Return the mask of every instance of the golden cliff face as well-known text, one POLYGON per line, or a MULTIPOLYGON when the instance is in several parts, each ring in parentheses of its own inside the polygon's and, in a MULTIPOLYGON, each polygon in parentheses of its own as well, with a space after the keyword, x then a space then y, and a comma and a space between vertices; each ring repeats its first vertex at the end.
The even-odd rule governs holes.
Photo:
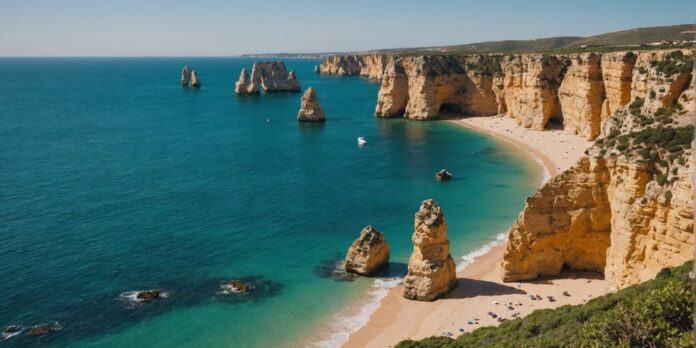
POLYGON ((351 55, 331 56, 324 59, 319 67, 319 72, 322 74, 346 76, 355 75, 365 76, 374 79, 382 79, 385 70, 394 60, 394 56, 385 54, 375 54, 371 55, 351 55))
POLYGON ((566 69, 566 62, 558 57, 535 54, 528 55, 505 56, 502 66, 504 79, 503 92, 508 116, 514 118, 521 127, 543 130, 550 119, 560 117, 561 111, 558 95, 558 90, 564 73, 566 69))
POLYGON ((494 72, 500 69, 498 61, 489 62, 478 56, 465 57, 455 56, 415 56, 399 58, 383 74, 376 110, 377 117, 394 117, 403 116, 410 119, 424 120, 435 119, 443 112, 462 112, 471 115, 494 115, 499 112, 498 98, 494 90, 494 72), (486 63, 491 66, 482 65, 486 63))
POLYGON ((632 102, 631 113, 621 109, 612 118, 610 135, 601 138, 575 166, 552 179, 527 200, 524 210, 510 230, 503 262, 504 280, 509 281, 534 279, 539 276, 558 275, 563 268, 603 272, 606 278, 619 287, 642 282, 655 276, 662 268, 675 266, 693 258, 694 246, 693 218, 694 214, 693 199, 694 195, 691 141, 693 137, 693 115, 674 106, 651 114, 648 104, 640 109, 632 102))
POLYGON ((569 58, 570 64, 558 92, 563 120, 564 129, 574 134, 578 134, 589 139, 594 139, 600 134, 602 105, 605 99, 605 86, 601 66, 601 56, 591 53, 575 55, 569 58))
POLYGON ((382 80, 375 111, 378 117, 403 117, 419 120, 431 120, 449 112, 480 116, 505 114, 515 119, 520 126, 542 130, 551 122, 560 123, 568 131, 593 140, 601 134, 606 121, 616 111, 638 97, 645 99, 651 111, 673 104, 680 97, 683 104, 691 97, 681 93, 689 86, 693 73, 682 68, 693 55, 688 49, 653 51, 573 54, 567 55, 526 54, 518 55, 428 55, 399 57, 392 55, 338 56, 325 58, 320 67, 322 73, 344 75, 362 75, 382 80))

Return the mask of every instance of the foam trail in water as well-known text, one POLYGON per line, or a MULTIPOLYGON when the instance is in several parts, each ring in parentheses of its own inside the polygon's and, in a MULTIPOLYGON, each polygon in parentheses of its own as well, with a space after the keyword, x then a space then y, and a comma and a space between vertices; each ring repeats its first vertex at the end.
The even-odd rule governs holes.
POLYGON ((366 324, 370 317, 379 307, 381 301, 388 293, 390 289, 399 284, 403 280, 400 278, 381 278, 375 280, 372 285, 365 298, 359 302, 359 308, 355 314, 351 309, 355 310, 355 307, 351 306, 347 309, 335 315, 329 324, 332 334, 327 338, 312 344, 309 346, 316 347, 339 347, 348 341, 350 334, 354 332, 366 324))

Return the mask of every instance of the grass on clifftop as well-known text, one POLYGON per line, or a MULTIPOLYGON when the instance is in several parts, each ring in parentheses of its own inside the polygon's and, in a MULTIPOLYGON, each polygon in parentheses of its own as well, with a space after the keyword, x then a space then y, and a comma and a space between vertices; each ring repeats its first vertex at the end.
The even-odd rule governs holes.
POLYGON ((523 318, 504 322, 498 327, 483 327, 454 339, 446 337, 433 337, 418 341, 407 340, 399 343, 396 348, 465 347, 664 347, 693 347, 695 343, 693 334, 694 324, 693 320, 695 299, 693 278, 688 275, 693 268, 693 260, 681 266, 662 270, 655 279, 623 289, 617 292, 596 298, 582 305, 572 306, 568 305, 555 309, 537 310, 523 318))

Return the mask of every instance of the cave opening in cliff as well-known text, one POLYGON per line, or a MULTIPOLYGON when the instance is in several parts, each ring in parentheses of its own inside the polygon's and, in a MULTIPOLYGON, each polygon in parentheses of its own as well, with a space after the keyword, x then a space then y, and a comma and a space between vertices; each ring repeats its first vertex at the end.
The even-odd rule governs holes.
POLYGON ((439 114, 442 115, 458 115, 462 113, 462 109, 458 104, 450 103, 442 103, 440 106, 439 110, 439 114))
POLYGON ((559 130, 563 130, 564 128, 564 122, 563 115, 560 113, 551 117, 548 121, 545 126, 546 129, 559 130))

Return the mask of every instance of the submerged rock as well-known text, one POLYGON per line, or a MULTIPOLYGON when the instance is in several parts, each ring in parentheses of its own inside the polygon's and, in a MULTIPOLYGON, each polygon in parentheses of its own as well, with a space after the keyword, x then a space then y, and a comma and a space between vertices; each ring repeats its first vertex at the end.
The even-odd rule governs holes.
POLYGON ((198 73, 194 70, 192 70, 191 73, 191 86, 197 88, 201 85, 198 73))
POLYGON ((32 336, 42 336, 48 334, 50 331, 50 326, 43 324, 45 325, 39 325, 32 328, 28 331, 27 335, 32 336))
POLYGON ((408 273, 403 282, 403 296, 408 299, 423 301, 432 301, 447 294, 456 284, 455 264, 450 254, 449 242, 447 238, 447 226, 441 209, 434 200, 430 199, 423 202, 415 217, 414 232, 412 238, 414 245, 414 250, 409 260, 408 267, 408 273))
POLYGON ((163 297, 163 291, 156 289, 154 290, 146 290, 137 292, 136 297, 136 299, 141 300, 147 301, 157 299, 159 299, 163 297))
POLYGON ((180 80, 181 86, 188 86, 190 82, 191 78, 191 73, 190 69, 186 66, 184 66, 181 72, 181 78, 180 80))
POLYGON ((436 179, 440 181, 444 181, 451 180, 452 178, 452 174, 445 169, 443 169, 436 173, 436 179))
POLYGON ((387 266, 389 258, 389 246, 385 239, 383 234, 372 226, 368 225, 362 229, 359 237, 351 245, 346 255, 345 264, 345 270, 348 272, 366 276, 371 275, 387 266))
POLYGON ((316 91, 313 87, 309 87, 304 94, 301 100, 301 107, 298 113, 298 121, 303 122, 325 122, 324 112, 322 108, 319 103, 316 91))
POLYGON ((253 288, 249 285, 239 280, 230 280, 230 281, 223 283, 220 287, 227 293, 247 293, 253 290, 253 288))

